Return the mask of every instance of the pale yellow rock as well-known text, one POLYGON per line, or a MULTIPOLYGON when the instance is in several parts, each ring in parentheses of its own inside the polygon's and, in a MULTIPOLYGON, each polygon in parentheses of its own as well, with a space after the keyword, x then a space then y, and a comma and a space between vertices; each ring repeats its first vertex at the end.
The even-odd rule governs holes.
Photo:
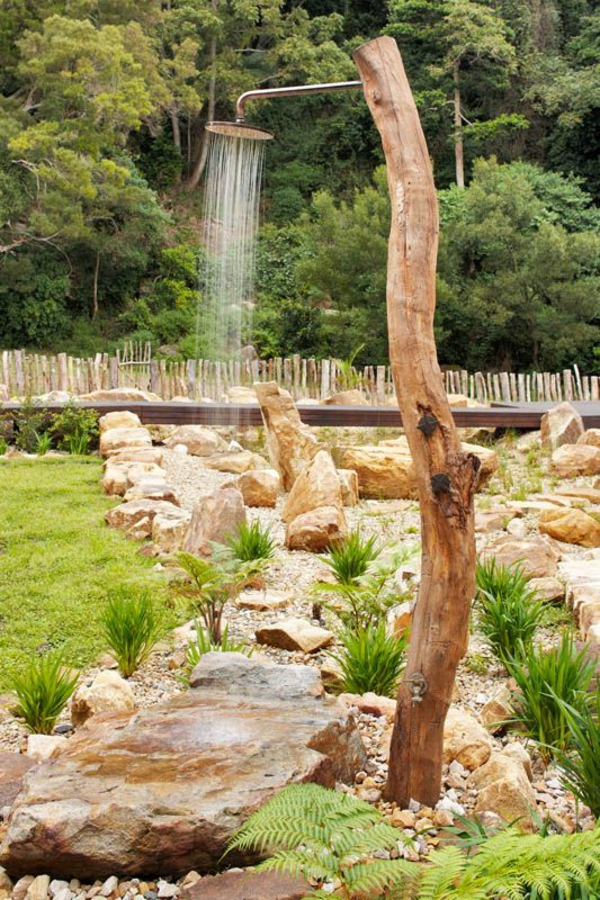
POLYGON ((444 726, 444 760, 449 763, 454 759, 469 770, 473 770, 484 764, 489 759, 492 749, 492 743, 488 733, 475 717, 464 711, 451 707, 448 712, 444 726))
POLYGON ((539 529, 541 533, 545 533, 557 540, 590 548, 600 547, 600 523, 582 510, 574 508, 575 509, 560 509, 543 511, 540 515, 539 522, 539 529))
POLYGON ((483 724, 491 734, 495 734, 505 728, 507 721, 511 719, 514 715, 511 703, 511 694, 509 689, 503 685, 496 692, 486 704, 482 708, 480 714, 480 718, 483 724))
POLYGON ((136 500, 124 503, 109 510, 105 513, 105 520, 109 526, 121 529, 127 531, 146 517, 151 523, 155 516, 161 513, 169 514, 172 510, 179 510, 172 504, 164 501, 146 500, 136 500))
POLYGON ((565 589, 564 585, 558 578, 552 577, 543 577, 541 578, 532 578, 529 582, 529 587, 537 593, 540 598, 552 602, 564 599, 565 593, 565 589))
POLYGON ((503 750, 501 751, 500 756, 505 756, 518 762, 522 765, 529 781, 533 782, 533 776, 532 763, 529 754, 523 745, 518 741, 513 741, 505 746, 503 750))
POLYGON ((208 468, 223 472, 234 474, 241 474, 250 470, 259 469, 265 466, 265 460, 259 455, 247 450, 227 452, 215 454, 209 457, 204 460, 204 465, 208 468))
MULTIPOLYGON (((490 770, 483 767, 485 777, 476 783, 480 788, 475 807, 476 813, 493 812, 507 822, 512 822, 518 819, 517 827, 524 831, 533 831, 535 827, 533 816, 536 810, 536 797, 522 765, 515 760, 495 753, 490 770)), ((474 774, 473 778, 479 775, 480 770, 474 774)))
POLYGON ((126 402, 153 402, 160 401, 162 398, 157 394, 139 389, 133 388, 115 388, 107 389, 97 390, 87 394, 80 395, 79 399, 85 401, 103 401, 126 402))
POLYGON ((278 386, 276 382, 254 383, 254 389, 261 407, 261 411, 266 430, 267 446, 272 466, 281 474, 283 490, 290 491, 295 480, 304 468, 322 447, 308 426, 303 424, 290 394, 278 386))
POLYGON ((552 409, 541 418, 541 442, 543 448, 554 451, 563 445, 575 444, 584 430, 582 418, 572 405, 567 402, 563 402, 552 409))
POLYGON ((240 593, 235 602, 236 606, 241 609, 246 609, 256 611, 270 611, 285 608, 289 603, 290 599, 290 595, 285 593, 270 589, 262 590, 246 590, 240 593))
POLYGON ((592 446, 600 449, 600 428, 592 428, 587 430, 577 439, 577 444, 580 445, 592 446))
POLYGON ((319 507, 333 507, 342 508, 342 495, 339 477, 329 452, 325 450, 320 450, 297 478, 290 492, 282 511, 282 518, 284 522, 289 522, 298 516, 311 511, 319 507))
POLYGON ((290 651, 299 650, 305 653, 311 653, 328 646, 332 641, 334 636, 331 632, 298 618, 291 618, 273 625, 265 626, 256 631, 256 639, 258 643, 290 651))
POLYGON ((240 525, 246 522, 246 514, 242 496, 239 490, 233 487, 223 487, 210 494, 199 499, 194 508, 184 544, 184 550, 198 556, 208 558, 212 553, 211 542, 224 543, 228 537, 235 535, 240 525))
POLYGON ((338 469, 337 472, 339 479, 343 506, 348 507, 352 507, 358 505, 359 501, 359 492, 358 477, 356 471, 345 469, 338 469))
POLYGON ((155 515, 152 521, 152 540, 163 552, 175 552, 183 548, 191 518, 191 513, 187 510, 176 507, 172 510, 165 514, 164 512, 155 515))
POLYGON ((475 533, 487 534, 503 530, 508 517, 507 510, 479 510, 475 512, 475 533))
POLYGON ((202 457, 208 457, 218 452, 225 451, 227 446, 225 442, 215 431, 200 425, 184 425, 173 430, 164 440, 165 446, 171 449, 178 445, 186 446, 189 454, 202 457))
POLYGON ((163 459, 163 452, 161 448, 152 446, 152 447, 146 445, 142 447, 124 448, 116 452, 110 454, 104 465, 111 463, 119 464, 124 462, 149 463, 160 466, 163 459))
POLYGON ((27 755, 36 761, 39 762, 49 759, 66 746, 67 740, 65 736, 59 735, 30 734, 27 739, 27 755))
POLYGON ((177 494, 172 487, 164 481, 149 477, 140 479, 135 485, 128 489, 124 496, 126 502, 131 500, 144 499, 164 500, 173 504, 179 506, 180 502, 177 494))
POLYGON ((450 407, 455 408, 465 408, 469 406, 469 402, 468 397, 462 394, 448 394, 447 397, 450 407))
POLYGON ((583 444, 568 444, 561 447, 552 454, 551 461, 552 470, 561 477, 572 478, 584 475, 595 475, 600 474, 600 447, 583 444))
POLYGON ((105 465, 101 485, 106 494, 117 496, 124 496, 127 491, 141 480, 148 479, 165 481, 166 473, 163 469, 153 463, 126 462, 114 463, 111 458, 105 465))
POLYGON ((347 524, 343 512, 339 507, 326 506, 301 514, 288 523, 286 531, 285 544, 289 550, 303 550, 311 552, 321 552, 342 541, 347 536, 347 524))
POLYGON ((74 727, 80 727, 91 717, 100 713, 133 711, 136 707, 135 695, 129 683, 113 670, 106 670, 99 673, 94 679, 91 685, 79 687, 71 699, 71 717, 74 727))
POLYGON ((545 536, 532 536, 524 540, 520 540, 508 535, 504 535, 491 541, 486 547, 482 555, 483 559, 495 558, 497 563, 507 567, 519 564, 523 570, 530 578, 538 578, 552 576, 556 574, 561 552, 559 547, 552 540, 545 536))
POLYGON ((103 433, 100 437, 100 454, 105 457, 123 450, 135 448, 138 449, 152 446, 151 438, 149 432, 144 428, 136 428, 123 427, 119 428, 113 428, 103 433))
POLYGON ((258 399, 255 390, 251 388, 243 386, 233 386, 227 389, 227 398, 229 402, 248 404, 258 404, 258 399))
POLYGON ((363 392, 357 389, 350 389, 348 390, 339 392, 330 396, 323 400, 324 405, 370 405, 368 399, 363 392))
POLYGON ((48 875, 43 874, 34 878, 27 891, 26 896, 26 900, 47 900, 50 881, 50 879, 48 875))
POLYGON ((99 426, 101 434, 114 428, 141 428, 142 424, 141 420, 136 414, 126 410, 121 411, 116 411, 107 413, 99 419, 99 426))

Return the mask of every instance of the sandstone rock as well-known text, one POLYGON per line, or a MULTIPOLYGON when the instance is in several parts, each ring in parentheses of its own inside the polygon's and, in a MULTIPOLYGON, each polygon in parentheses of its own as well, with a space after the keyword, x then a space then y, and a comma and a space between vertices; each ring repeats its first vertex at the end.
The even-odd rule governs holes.
POLYGON ((181 900, 304 900, 311 887, 300 878, 274 872, 234 871, 202 877, 190 887, 182 889, 181 900))
POLYGON ((343 512, 339 508, 331 506, 324 506, 298 516, 289 522, 286 530, 285 545, 290 550, 303 550, 311 552, 322 552, 344 539, 347 533, 347 525, 343 512))
POLYGON ((320 450, 296 479, 282 511, 282 518, 284 522, 290 522, 298 516, 312 511, 320 507, 335 507, 342 510, 342 497, 339 477, 330 454, 325 450, 320 450))
POLYGON ((145 446, 141 447, 125 448, 111 454, 107 460, 106 465, 111 464, 121 464, 127 462, 133 462, 141 464, 152 464, 160 466, 163 459, 163 452, 161 448, 156 447, 145 446))
POLYGON ((25 774, 36 765, 35 761, 29 757, 17 753, 0 750, 0 815, 4 809, 11 806, 14 800, 20 792, 25 774))
POLYGON ((554 577, 531 578, 529 582, 529 587, 537 592, 540 598, 552 602, 564 599, 565 593, 565 588, 563 583, 558 579, 554 577))
POLYGON ((80 395, 79 399, 85 401, 101 401, 124 402, 151 402, 160 401, 162 398, 151 392, 133 388, 115 388, 94 391, 88 394, 80 395))
POLYGON ((558 509, 542 511, 539 520, 539 529, 541 533, 547 534, 557 540, 586 547, 600 547, 600 523, 582 510, 576 508, 568 509, 558 509))
POLYGON ((135 500, 124 503, 109 510, 105 514, 105 520, 109 526, 127 531, 139 523, 142 519, 147 518, 151 524, 156 515, 163 513, 168 516, 174 509, 179 509, 172 504, 157 500, 135 500))
POLYGON ((495 734, 502 730, 510 719, 515 715, 511 705, 511 692, 504 684, 496 692, 488 702, 482 708, 480 714, 480 718, 483 724, 490 733, 495 734))
POLYGON ((27 740, 27 755, 38 763, 51 758, 55 753, 60 751, 65 745, 67 740, 65 736, 59 735, 29 734, 27 740))
POLYGON ((256 611, 270 611, 285 608, 289 603, 291 595, 270 589, 263 590, 245 590, 239 594, 235 602, 236 606, 241 609, 246 609, 256 611))
POLYGON ((35 402, 42 405, 51 404, 62 404, 67 403, 73 400, 73 394, 67 391, 55 390, 38 395, 34 398, 35 402))
POLYGON ((513 537, 519 539, 525 539, 527 536, 527 526, 522 518, 515 517, 510 520, 506 526, 506 532, 513 537))
POLYGON ((552 470, 561 477, 572 478, 584 475, 595 475, 600 474, 600 448, 584 444, 564 445, 552 454, 551 461, 552 470))
POLYGON ((467 396, 462 394, 451 394, 453 393, 447 395, 448 402, 450 407, 457 408, 465 408, 469 406, 469 400, 467 396))
POLYGON ((281 476, 284 490, 289 491, 300 473, 322 447, 312 433, 309 427, 303 424, 290 394, 278 386, 276 382, 254 383, 266 431, 267 445, 271 463, 281 476))
POLYGON ((142 423, 139 417, 135 414, 129 411, 124 410, 122 411, 116 411, 107 413, 99 419, 99 425, 101 434, 114 428, 142 428, 142 423))
POLYGON ((571 404, 567 402, 563 402, 552 409, 541 418, 541 439, 542 447, 554 451, 566 444, 575 444, 584 430, 582 418, 571 404))
POLYGON ((191 513, 187 510, 176 507, 167 512, 163 511, 154 517, 152 521, 152 541, 163 551, 168 553, 175 552, 183 548, 191 519, 191 513))
POLYGON ((48 896, 48 892, 50 881, 49 875, 44 874, 42 875, 38 875, 31 883, 27 891, 26 900, 45 900, 48 896))
POLYGON ((507 518, 507 514, 506 510, 489 510, 483 511, 479 510, 475 512, 475 532, 481 534, 487 534, 503 530, 507 518))
POLYGON ((164 470, 153 463, 127 462, 114 463, 110 458, 105 464, 103 477, 101 482, 104 492, 110 495, 123 496, 132 487, 142 480, 148 479, 164 481, 166 474, 164 470))
POLYGON ((182 445, 187 447, 188 452, 192 455, 203 457, 208 457, 215 453, 222 451, 226 449, 226 445, 222 438, 215 432, 203 426, 197 425, 184 425, 177 428, 166 438, 164 442, 167 447, 172 449, 177 445, 182 445))
POLYGON ((368 692, 362 695, 347 693, 343 693, 339 695, 338 699, 350 707, 356 707, 362 713, 385 719, 393 723, 396 713, 396 700, 386 697, 379 696, 373 692, 368 692))
POLYGON ((342 391, 332 395, 323 400, 324 405, 370 405, 369 401, 363 392, 357 389, 349 389, 351 390, 342 391))
MULTIPOLYGON (((67 747, 58 757, 31 770, 14 806, 2 835, 0 862, 13 876, 41 872, 60 878, 104 879, 116 872, 123 876, 157 871, 179 876, 194 868, 200 873, 214 870, 220 862, 228 840, 250 814, 291 781, 314 781, 332 788, 337 780, 350 783, 366 761, 363 747, 353 719, 338 701, 313 696, 319 683, 318 672, 310 667, 261 665, 238 654, 215 653, 204 656, 194 673, 191 690, 135 713, 109 713, 97 716, 67 741, 67 747), (245 669, 251 674, 245 681, 238 674, 245 669)), ((253 861, 249 854, 236 853, 227 857, 231 867, 253 861)))
POLYGON ((578 438, 577 443, 579 445, 591 446, 600 449, 600 428, 592 428, 587 430, 578 438))
POLYGON ((199 499, 194 508, 184 546, 186 551, 202 557, 210 557, 212 550, 210 542, 224 543, 228 536, 235 534, 240 525, 246 521, 246 515, 242 495, 238 489, 231 487, 223 487, 206 496, 199 499))
POLYGON ((357 473, 349 469, 338 469, 337 472, 340 484, 343 506, 348 507, 356 506, 359 502, 359 486, 357 473))
POLYGON ((146 428, 112 428, 100 435, 100 454, 105 457, 109 456, 124 449, 152 447, 152 444, 150 435, 146 428))
POLYGON ((262 627, 256 631, 256 639, 259 644, 263 644, 281 649, 292 651, 299 650, 305 653, 310 653, 327 646, 332 642, 334 635, 330 631, 313 625, 309 622, 298 618, 292 618, 275 624, 262 627))
POLYGON ((281 480, 278 472, 274 469, 257 469, 248 471, 241 474, 234 486, 241 492, 245 505, 249 507, 260 507, 275 508, 281 480))
POLYGON ((550 540, 546 537, 533 536, 525 540, 517 540, 507 535, 498 538, 489 543, 482 555, 483 559, 495 558, 497 563, 508 567, 519 563, 525 573, 529 576, 538 578, 556 575, 558 562, 561 554, 559 548, 550 540))
POLYGON ((518 819, 518 827, 526 831, 535 830, 532 814, 536 809, 536 798, 524 768, 516 759, 500 754, 494 754, 487 764, 473 774, 469 780, 470 785, 479 789, 475 809, 477 813, 492 812, 498 815, 508 823, 518 819))
POLYGON ((467 769, 473 770, 483 765, 491 757, 492 743, 489 735, 480 723, 470 714, 458 709, 451 707, 448 712, 444 727, 444 761, 449 762, 456 760, 467 769))
POLYGON ((227 389, 227 398, 229 402, 237 403, 252 404, 257 404, 258 400, 255 389, 243 386, 233 386, 227 389))
POLYGON ((82 686, 77 689, 71 700, 71 717, 74 727, 79 727, 94 715, 107 712, 130 712, 136 708, 135 696, 130 684, 116 672, 111 670, 107 670, 99 673, 89 686, 82 686))
MULTIPOLYGON (((408 443, 405 437, 381 441, 378 445, 364 445, 347 449, 342 458, 343 467, 357 471, 360 496, 371 499, 414 499, 417 495, 416 478, 408 443)), ((484 487, 498 467, 498 456, 494 450, 478 445, 462 443, 463 452, 471 453, 478 457, 481 463, 479 474, 478 491, 484 487)))
POLYGON ((223 472, 234 474, 241 474, 251 470, 263 468, 265 464, 264 458, 248 450, 234 452, 227 452, 219 453, 205 459, 204 465, 208 468, 223 472))
POLYGON ((325 688, 328 688, 334 691, 342 685, 343 681, 343 673, 340 665, 338 661, 331 657, 327 657, 320 667, 320 672, 321 680, 325 688))
POLYGON ((128 489, 124 496, 126 502, 133 500, 144 499, 161 500, 169 502, 177 506, 180 504, 179 498, 176 492, 165 481, 151 478, 150 477, 141 479, 128 489))
POLYGON ((532 763, 529 754, 523 745, 517 740, 506 745, 499 755, 505 756, 517 761, 522 765, 530 783, 533 779, 532 763))

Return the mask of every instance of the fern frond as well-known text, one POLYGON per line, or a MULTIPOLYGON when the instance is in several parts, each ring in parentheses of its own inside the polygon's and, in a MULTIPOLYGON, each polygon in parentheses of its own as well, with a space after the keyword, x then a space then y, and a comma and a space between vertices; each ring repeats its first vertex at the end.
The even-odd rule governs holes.
POLYGON ((342 870, 345 883, 357 894, 364 894, 376 896, 379 892, 402 884, 407 881, 413 881, 417 878, 418 866, 403 859, 395 860, 375 860, 364 863, 359 863, 347 869, 342 870))
POLYGON ((400 837, 399 830, 385 823, 379 823, 366 830, 359 831, 345 828, 334 835, 332 842, 336 852, 344 856, 360 856, 380 850, 395 848, 400 837))
POLYGON ((430 855, 429 864, 423 874, 420 885, 419 900, 444 900, 453 895, 451 891, 452 886, 458 882, 468 863, 466 855, 458 847, 448 846, 430 855))

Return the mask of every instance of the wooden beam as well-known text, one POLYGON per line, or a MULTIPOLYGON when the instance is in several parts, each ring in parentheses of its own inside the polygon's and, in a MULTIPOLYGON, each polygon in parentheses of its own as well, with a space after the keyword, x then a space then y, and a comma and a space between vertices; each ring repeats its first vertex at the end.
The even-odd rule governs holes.
POLYGON ((444 723, 451 699, 457 667, 467 648, 469 610, 475 587, 474 493, 478 477, 479 460, 461 449, 438 363, 433 329, 439 221, 436 194, 427 146, 398 47, 392 37, 381 37, 360 47, 353 55, 363 82, 365 96, 383 143, 392 211, 388 250, 387 309, 390 356, 396 395, 413 460, 419 491, 422 543, 421 585, 413 619, 408 661, 399 693, 390 753, 386 797, 404 807, 412 799, 434 807, 441 791, 444 723))

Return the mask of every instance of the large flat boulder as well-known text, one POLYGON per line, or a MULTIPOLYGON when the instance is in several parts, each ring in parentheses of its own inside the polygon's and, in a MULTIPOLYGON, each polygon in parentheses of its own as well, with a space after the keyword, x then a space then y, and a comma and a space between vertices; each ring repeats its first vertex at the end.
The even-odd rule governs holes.
POLYGON ((115 428, 141 428, 142 424, 141 420, 136 414, 126 410, 109 412, 99 419, 100 434, 115 428))
POLYGON ((146 428, 140 427, 120 427, 110 429, 101 434, 100 439, 100 454, 104 457, 108 457, 123 450, 150 448, 152 447, 152 440, 149 432, 146 428))
POLYGON ((559 547, 552 540, 545 536, 533 536, 523 539, 514 538, 510 535, 503 535, 488 544, 482 555, 483 559, 495 558, 498 564, 508 567, 519 564, 526 575, 532 578, 552 577, 556 574, 561 554, 559 547))
POLYGON ((186 446, 189 454, 201 457, 207 457, 226 449, 226 443, 216 432, 199 425, 184 425, 175 429, 164 441, 165 446, 172 448, 178 445, 186 446))
POLYGON ((0 751, 0 816, 6 808, 10 807, 22 789, 23 780, 27 772, 35 765, 35 761, 27 756, 12 752, 0 751))
POLYGON ((567 402, 562 402, 541 417, 541 442, 543 448, 554 451, 563 445, 575 444, 584 431, 582 418, 573 406, 567 402))
POLYGON ((562 446, 552 454, 551 461, 552 470, 561 477, 568 478, 574 478, 580 476, 600 474, 600 448, 590 444, 576 443, 562 446))
MULTIPOLYGON (((307 666, 276 666, 234 654, 217 653, 205 655, 192 675, 190 691, 134 714, 112 713, 96 716, 64 744, 66 749, 30 771, 10 813, 0 849, 0 862, 12 877, 42 873, 59 878, 103 879, 115 873, 130 875, 166 873, 182 875, 193 869, 203 874, 218 867, 229 838, 249 815, 290 782, 311 781, 333 788, 336 780, 350 781, 365 762, 364 749, 353 718, 338 701, 324 697, 317 671, 307 666)), ((248 853, 228 856, 232 866, 254 861, 248 853)))
POLYGON ((166 501, 142 499, 129 501, 108 510, 105 514, 105 520, 109 526, 128 532, 143 520, 149 523, 148 537, 151 532, 153 518, 159 514, 170 515, 174 509, 179 513, 179 508, 166 501))
POLYGON ((545 510, 540 514, 539 525, 540 532, 548 535, 556 540, 589 548, 600 547, 600 522, 580 509, 574 508, 569 509, 563 508, 558 508, 554 510, 545 510))
POLYGON ((189 887, 184 887, 181 896, 182 900, 304 900, 311 889, 310 885, 301 878, 276 872, 230 871, 213 876, 205 876, 189 887))
POLYGON ((284 490, 290 491, 297 477, 322 447, 308 426, 303 424, 291 395, 275 382, 254 383, 254 388, 261 408, 261 412, 266 431, 267 445, 271 464, 280 474, 284 490))
POLYGON ((134 388, 122 388, 117 388, 96 390, 87 394, 80 394, 79 399, 83 401, 90 401, 127 402, 152 402, 159 401, 163 398, 154 393, 134 388))

